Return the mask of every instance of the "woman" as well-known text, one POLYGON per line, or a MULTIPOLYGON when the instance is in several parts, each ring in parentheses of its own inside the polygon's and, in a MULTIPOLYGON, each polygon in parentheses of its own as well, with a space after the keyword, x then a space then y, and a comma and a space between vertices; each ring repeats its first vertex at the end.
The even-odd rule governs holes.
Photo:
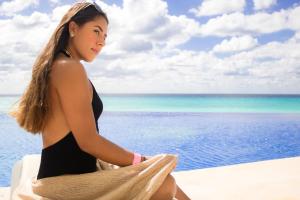
MULTIPOLYGON (((94 60, 104 46, 107 35, 108 18, 98 5, 94 3, 82 2, 74 4, 64 16, 48 43, 38 57, 33 67, 32 75, 32 79, 27 89, 21 98, 17 109, 11 113, 16 119, 20 126, 29 132, 42 134, 43 146, 39 171, 37 176, 37 180, 51 180, 51 177, 57 177, 63 175, 68 175, 92 173, 97 171, 97 159, 122 167, 141 164, 143 162, 150 162, 151 158, 147 158, 137 153, 134 153, 122 148, 101 136, 98 128, 97 121, 103 110, 103 104, 92 83, 87 76, 84 66, 79 62, 82 60, 89 62, 94 60)), ((178 199, 189 199, 176 184, 174 179, 169 173, 151 196, 151 199, 171 199, 175 197, 178 199)))

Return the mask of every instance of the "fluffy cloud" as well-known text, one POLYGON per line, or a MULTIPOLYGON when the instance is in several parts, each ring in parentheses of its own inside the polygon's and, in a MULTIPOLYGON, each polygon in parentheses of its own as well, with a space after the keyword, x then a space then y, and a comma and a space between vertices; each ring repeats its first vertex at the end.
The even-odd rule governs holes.
POLYGON ((300 6, 298 6, 294 8, 287 11, 285 11, 289 14, 287 14, 287 18, 286 23, 287 21, 286 28, 294 30, 298 30, 299 32, 300 28, 300 22, 299 24, 300 15, 300 6))
POLYGON ((219 44, 215 46, 214 45, 213 51, 216 52, 232 52, 246 50, 254 47, 258 44, 257 39, 254 38, 248 35, 244 35, 246 36, 237 37, 233 37, 229 40, 226 39, 224 40, 219 44))
POLYGON ((250 15, 246 15, 242 13, 236 12, 238 13, 226 14, 210 19, 206 24, 202 25, 199 34, 203 36, 212 35, 224 37, 229 36, 238 36, 246 34, 262 34, 271 33, 286 29, 296 30, 300 30, 300 26, 297 21, 300 16, 300 6, 287 10, 282 10, 271 13, 265 13, 261 12, 250 15))
POLYGON ((254 5, 254 9, 257 10, 266 9, 274 5, 275 5, 277 0, 253 0, 254 5))
POLYGON ((53 6, 61 4, 60 3, 60 1, 58 0, 49 0, 51 5, 53 6))
POLYGON ((33 5, 38 5, 39 1, 37 0, 13 0, 11 1, 4 1, 0 6, 0 15, 12 16, 12 15, 25 9, 33 5))
MULTIPOLYGON (((150 1, 144 0, 135 1, 133 0, 124 0, 123 8, 115 6, 105 6, 105 4, 100 2, 104 9, 106 11, 111 22, 109 30, 113 30, 108 33, 113 39, 109 40, 114 42, 116 47, 122 47, 125 51, 124 40, 128 40, 134 42, 140 40, 148 50, 150 46, 166 46, 173 47, 187 41, 198 32, 199 26, 198 22, 185 16, 173 16, 168 13, 167 5, 165 1, 157 0, 150 1), (148 44, 151 40, 152 44, 148 44)), ((136 46, 134 43, 130 46, 136 46)))
MULTIPOLYGON (((0 30, 1 34, 0 47, 0 71, 7 73, 12 73, 25 75, 23 72, 31 71, 32 66, 39 52, 43 47, 46 43, 52 33, 58 22, 53 21, 53 14, 48 14, 42 13, 35 11, 31 15, 27 16, 16 14, 9 19, 0 19, 0 30)), ((7 76, 8 78, 13 76, 7 76)))
POLYGON ((45 14, 38 12, 35 11, 29 16, 15 15, 12 19, 12 23, 14 23, 15 27, 22 29, 23 28, 30 28, 39 27, 41 26, 48 27, 50 23, 50 20, 47 14, 45 14))
POLYGON ((54 22, 55 21, 59 22, 62 18, 63 16, 68 10, 71 6, 69 5, 62 5, 64 6, 59 6, 53 9, 51 16, 51 18, 54 22))
POLYGON ((235 12, 238 11, 242 12, 243 11, 245 6, 246 6, 246 1, 244 0, 204 0, 200 6, 196 9, 190 9, 190 12, 194 13, 195 15, 199 17, 202 16, 210 16, 222 14, 235 12))
POLYGON ((153 47, 151 42, 143 40, 135 40, 132 38, 125 38, 121 41, 120 46, 124 51, 136 52, 147 51, 152 49, 152 47, 153 47))

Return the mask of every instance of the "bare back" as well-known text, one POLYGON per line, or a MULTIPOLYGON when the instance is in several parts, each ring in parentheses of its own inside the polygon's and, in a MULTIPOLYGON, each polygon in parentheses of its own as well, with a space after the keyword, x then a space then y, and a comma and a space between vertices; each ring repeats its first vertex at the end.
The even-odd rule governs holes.
MULTIPOLYGON (((60 68, 61 63, 66 62, 70 62, 70 58, 66 58, 66 57, 60 54, 54 62, 52 68, 50 75, 50 80, 49 96, 51 104, 51 116, 49 116, 44 129, 42 132, 43 148, 45 148, 54 144, 66 136, 70 131, 70 127, 67 122, 66 117, 63 111, 61 103, 60 98, 57 91, 57 86, 56 84, 60 82, 56 79, 63 77, 58 73, 62 73, 62 69, 61 71, 60 68)), ((92 101, 92 95, 93 91, 92 87, 90 83, 88 83, 90 87, 90 92, 89 96, 91 103, 92 101)))

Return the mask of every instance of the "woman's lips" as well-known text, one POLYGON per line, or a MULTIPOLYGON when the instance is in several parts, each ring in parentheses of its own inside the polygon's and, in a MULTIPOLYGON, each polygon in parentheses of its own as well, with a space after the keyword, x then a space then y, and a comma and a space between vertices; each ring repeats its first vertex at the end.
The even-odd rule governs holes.
POLYGON ((96 54, 98 54, 99 50, 97 50, 93 48, 92 47, 92 51, 96 54))

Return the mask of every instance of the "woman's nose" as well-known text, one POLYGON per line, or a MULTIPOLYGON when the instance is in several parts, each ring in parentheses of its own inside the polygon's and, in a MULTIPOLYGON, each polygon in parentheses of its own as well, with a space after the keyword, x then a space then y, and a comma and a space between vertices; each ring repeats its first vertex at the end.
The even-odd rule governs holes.
POLYGON ((104 42, 99 42, 98 40, 97 45, 104 46, 105 46, 105 42, 103 41, 104 42))
POLYGON ((104 35, 103 35, 101 36, 100 36, 97 42, 98 45, 104 46, 105 44, 105 39, 106 39, 104 35))

